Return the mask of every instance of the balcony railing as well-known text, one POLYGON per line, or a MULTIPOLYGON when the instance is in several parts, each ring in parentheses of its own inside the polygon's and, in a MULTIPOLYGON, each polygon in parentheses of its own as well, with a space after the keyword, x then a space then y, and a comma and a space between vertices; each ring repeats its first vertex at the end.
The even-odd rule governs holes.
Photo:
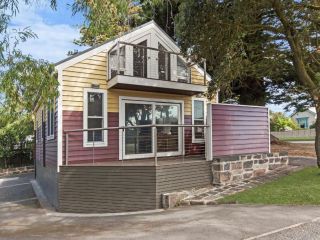
POLYGON ((143 160, 150 165, 158 166, 158 159, 173 159, 177 161, 198 160, 205 160, 207 156, 207 146, 206 136, 209 125, 180 125, 165 124, 161 125, 157 124, 155 125, 145 125, 133 126, 115 127, 91 129, 78 129, 65 131, 64 142, 65 142, 64 165, 85 164, 97 164, 123 161, 121 163, 128 162, 132 163, 132 160, 143 160), (202 142, 193 143, 193 137, 202 138, 202 142), (90 147, 84 147, 83 141, 87 140, 91 143, 90 147), (101 142, 107 140, 107 145, 102 147, 101 142), (103 139, 105 135, 109 139, 103 139), (89 139, 84 139, 85 136, 89 139), (104 134, 106 130, 107 134, 104 134), (130 161, 124 161, 130 159, 130 161))
MULTIPOLYGON (((108 53, 108 76, 109 80, 118 75, 152 79, 185 83, 191 83, 191 72, 194 64, 189 62, 179 53, 169 51, 159 43, 158 48, 148 47, 146 41, 139 44, 128 43, 119 41, 108 53)), ((206 74, 203 75, 203 84, 206 85, 206 74)), ((205 60, 204 62, 204 68, 206 67, 205 60)), ((206 72, 206 69, 203 70, 206 72)))

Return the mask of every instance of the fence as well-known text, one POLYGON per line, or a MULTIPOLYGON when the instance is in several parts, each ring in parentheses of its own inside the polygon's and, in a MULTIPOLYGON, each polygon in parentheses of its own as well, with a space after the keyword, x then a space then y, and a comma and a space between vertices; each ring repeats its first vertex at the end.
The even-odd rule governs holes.
POLYGON ((193 159, 205 159, 206 155, 206 149, 205 138, 207 125, 182 125, 166 124, 158 125, 146 125, 119 127, 88 129, 80 129, 65 131, 65 142, 64 161, 65 165, 80 164, 96 164, 115 161, 116 160, 122 160, 122 164, 130 163, 129 159, 143 159, 156 166, 158 165, 158 158, 165 157, 168 159, 179 160, 183 161, 193 159))
POLYGON ((280 139, 293 138, 314 138, 315 136, 315 129, 306 129, 304 130, 294 130, 290 131, 276 132, 271 132, 272 135, 280 139))
POLYGON ((29 166, 34 164, 33 156, 34 156, 33 150, 30 148, 26 148, 24 149, 15 149, 1 154, 0 161, 0 168, 9 168, 20 167, 29 166))

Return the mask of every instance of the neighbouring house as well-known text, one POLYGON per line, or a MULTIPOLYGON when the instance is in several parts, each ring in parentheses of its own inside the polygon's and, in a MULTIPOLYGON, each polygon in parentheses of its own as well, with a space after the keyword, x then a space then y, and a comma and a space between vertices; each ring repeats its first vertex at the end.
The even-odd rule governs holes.
POLYGON ((35 106, 36 152, 36 180, 52 205, 60 212, 115 212, 153 209, 162 207, 161 197, 163 193, 202 186, 214 183, 223 183, 255 176, 266 172, 271 168, 282 165, 279 155, 273 157, 270 153, 269 124, 268 109, 263 107, 217 104, 217 98, 208 101, 205 96, 208 82, 212 80, 205 70, 195 64, 188 62, 181 54, 177 45, 155 22, 151 21, 121 36, 56 63, 59 85, 59 94, 53 107, 35 106))
POLYGON ((307 129, 315 123, 316 121, 317 114, 316 113, 315 107, 310 107, 310 108, 302 112, 297 112, 292 115, 291 116, 292 119, 298 123, 299 127, 303 129, 307 129))

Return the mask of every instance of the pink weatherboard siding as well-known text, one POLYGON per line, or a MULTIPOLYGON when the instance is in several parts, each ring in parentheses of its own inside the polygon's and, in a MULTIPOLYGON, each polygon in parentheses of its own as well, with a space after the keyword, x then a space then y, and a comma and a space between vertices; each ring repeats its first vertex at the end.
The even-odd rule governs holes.
POLYGON ((213 156, 235 155, 264 152, 269 152, 269 130, 268 109, 264 107, 254 107, 238 105, 214 104, 212 106, 212 142, 213 156))
MULTIPOLYGON (((108 134, 108 146, 104 147, 96 147, 93 152, 93 147, 83 147, 83 132, 75 132, 69 133, 68 156, 68 164, 92 163, 94 158, 96 163, 99 162, 118 161, 119 157, 119 135, 118 130, 110 130, 108 134)), ((63 111, 63 125, 64 131, 69 130, 79 129, 83 129, 83 111, 63 111)), ((204 154, 205 150, 204 143, 192 143, 192 133, 191 128, 185 128, 185 155, 199 155, 204 154)), ((108 127, 117 127, 119 123, 119 113, 108 112, 108 127)), ((64 133, 63 142, 63 159, 65 163, 65 155, 66 151, 65 144, 65 135, 64 133)), ((185 124, 192 124, 191 116, 185 116, 185 124)))
MULTIPOLYGON (((69 148, 68 152, 69 156, 68 160, 70 164, 88 163, 92 163, 94 156, 95 162, 99 162, 114 161, 119 159, 119 134, 117 130, 110 130, 108 134, 108 146, 104 147, 95 147, 94 152, 92 147, 83 147, 83 132, 77 132, 69 133, 69 148)), ((83 111, 63 111, 63 130, 83 129, 83 111)), ((108 112, 108 127, 117 127, 119 123, 119 113, 108 112)), ((65 135, 64 133, 63 143, 64 141, 63 154, 63 158, 65 162, 65 135)))

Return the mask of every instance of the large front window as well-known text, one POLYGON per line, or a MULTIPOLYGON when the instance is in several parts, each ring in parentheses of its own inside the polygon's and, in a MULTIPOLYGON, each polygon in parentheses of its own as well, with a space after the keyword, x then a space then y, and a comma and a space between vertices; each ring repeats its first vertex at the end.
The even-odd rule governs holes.
POLYGON ((121 124, 125 124, 126 128, 123 140, 124 147, 123 152, 125 158, 150 157, 154 156, 154 144, 157 144, 157 152, 158 156, 166 156, 177 155, 181 150, 181 129, 174 125, 181 124, 181 104, 171 103, 149 102, 125 100, 122 103, 122 109, 124 109, 124 115, 121 124), (154 136, 154 129, 149 125, 157 125, 157 137, 154 136))
MULTIPOLYGON (((102 90, 94 89, 85 90, 85 99, 84 124, 84 128, 89 129, 107 128, 106 119, 106 93, 102 90)), ((85 132, 84 140, 86 146, 90 146, 94 144, 97 145, 102 145, 102 146, 106 145, 107 131, 105 130, 93 130, 85 132)))

